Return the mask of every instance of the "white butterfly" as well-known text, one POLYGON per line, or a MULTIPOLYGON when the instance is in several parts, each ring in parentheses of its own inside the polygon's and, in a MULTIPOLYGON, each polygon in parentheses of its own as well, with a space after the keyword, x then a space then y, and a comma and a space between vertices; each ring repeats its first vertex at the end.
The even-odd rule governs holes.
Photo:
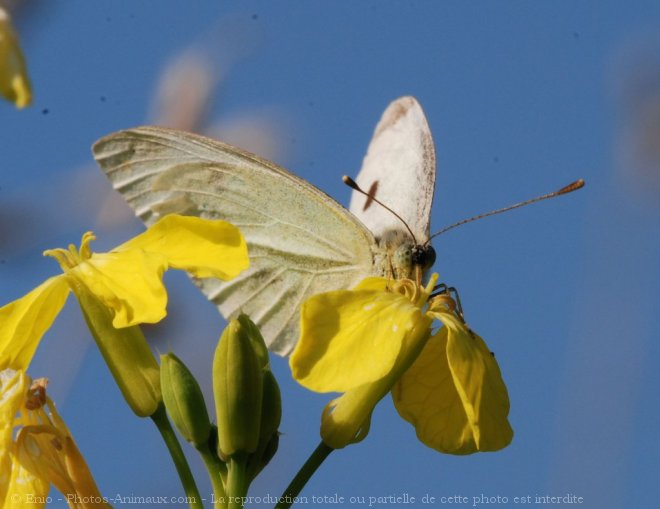
POLYGON ((234 280, 226 282, 210 279, 196 281, 206 296, 215 303, 226 319, 244 311, 258 324, 270 350, 286 356, 294 347, 298 337, 300 305, 310 296, 327 291, 351 288, 365 277, 375 275, 410 276, 413 259, 417 263, 433 249, 424 245, 429 239, 430 214, 435 182, 435 152, 429 125, 419 104, 413 97, 401 97, 389 105, 377 126, 356 181, 364 190, 394 210, 401 219, 358 192, 353 192, 349 211, 315 187, 276 165, 244 151, 211 139, 179 131, 154 127, 143 127, 117 132, 101 139, 93 147, 94 157, 113 184, 145 223, 151 224, 164 214, 174 213, 227 220, 240 228, 247 241, 251 267, 234 280))

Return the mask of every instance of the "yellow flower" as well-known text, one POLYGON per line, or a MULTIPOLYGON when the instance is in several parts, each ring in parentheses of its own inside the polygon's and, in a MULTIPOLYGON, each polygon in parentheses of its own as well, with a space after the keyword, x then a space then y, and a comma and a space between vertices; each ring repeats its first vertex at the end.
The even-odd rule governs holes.
POLYGON ((10 17, 6 11, 0 7, 0 94, 13 103, 19 108, 23 108, 31 103, 31 89, 24 58, 19 43, 18 38, 13 28, 10 17))
POLYGON ((53 403, 46 394, 47 381, 42 378, 31 383, 29 378, 22 370, 7 369, 0 372, 0 508, 44 507, 51 483, 64 495, 71 508, 100 507, 110 507, 102 497, 90 472, 67 427, 57 412, 53 403), (14 428, 18 428, 16 439, 12 439, 14 428), (44 411, 47 405, 50 412, 44 411))
POLYGON ((499 450, 510 443, 513 433, 507 419, 509 404, 507 392, 496 361, 481 338, 471 331, 454 311, 454 301, 445 294, 430 297, 437 278, 435 273, 425 289, 408 280, 390 281, 383 278, 367 278, 352 291, 337 291, 316 295, 303 304, 301 312, 301 337, 290 359, 293 377, 304 386, 316 392, 340 392, 345 393, 328 404, 322 416, 321 437, 329 447, 338 448, 360 441, 367 435, 374 406, 390 391, 399 414, 414 426, 419 440, 426 445, 441 452, 459 454, 499 450), (433 335, 431 327, 435 318, 445 325, 433 335))
MULTIPOLYGON (((52 277, 23 297, 0 308, 0 368, 26 369, 42 336, 52 323, 64 304, 69 293, 72 289, 82 303, 91 297, 111 311, 112 327, 123 328, 142 323, 155 323, 166 315, 167 294, 162 282, 162 273, 169 268, 185 270, 196 277, 214 277, 227 280, 234 277, 248 266, 246 243, 236 227, 223 221, 212 221, 191 217, 171 215, 163 218, 143 233, 107 253, 92 253, 88 244, 95 238, 91 233, 84 234, 79 251, 72 244, 68 250, 60 249, 47 251, 43 254, 56 257, 65 274, 52 277)), ((90 314, 98 314, 97 309, 91 309, 90 314)))

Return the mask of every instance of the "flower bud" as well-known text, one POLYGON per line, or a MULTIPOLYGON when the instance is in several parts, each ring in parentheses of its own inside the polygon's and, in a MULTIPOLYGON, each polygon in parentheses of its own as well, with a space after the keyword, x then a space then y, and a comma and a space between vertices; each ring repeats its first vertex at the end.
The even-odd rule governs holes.
POLYGON ((172 353, 161 355, 160 371, 162 394, 167 412, 179 433, 189 442, 198 447, 206 443, 210 436, 211 425, 202 392, 195 378, 182 361, 172 353))
POLYGON ((261 415, 261 420, 259 444, 258 448, 251 456, 249 460, 249 473, 252 479, 267 465, 277 451, 279 440, 279 434, 278 429, 281 418, 281 397, 279 388, 276 379, 270 370, 264 371, 263 386, 263 395, 261 415))
POLYGON ((253 350, 257 356, 260 368, 269 368, 269 355, 267 347, 258 327, 246 314, 240 314, 237 319, 241 326, 245 328, 246 333, 252 345, 253 350))
POLYGON ((213 363, 213 383, 218 429, 218 455, 226 459, 237 453, 252 453, 258 448, 260 436, 261 413, 263 394, 263 358, 260 358, 260 348, 254 346, 260 339, 255 337, 256 327, 243 315, 238 319, 231 320, 222 335, 216 350, 213 363))
POLYGON ((260 445, 270 441, 271 437, 276 434, 281 420, 281 397, 279 387, 276 379, 270 370, 269 354, 264 340, 258 328, 247 315, 241 314, 237 319, 245 329, 259 361, 259 364, 263 371, 263 393, 261 414, 260 435, 260 445))
POLYGON ((87 324, 113 376, 125 399, 135 414, 140 417, 148 417, 154 413, 162 401, 160 383, 159 366, 143 334, 138 326, 134 326, 118 329, 112 325, 113 315, 84 285, 77 285, 74 289, 87 324))
POLYGON ((18 37, 13 27, 9 14, 0 6, 0 95, 12 102, 19 108, 23 108, 29 105, 32 100, 31 88, 24 57, 20 47, 18 37))
POLYGON ((270 440, 261 446, 260 447, 259 451, 251 456, 248 465, 248 474, 250 479, 254 480, 259 473, 263 470, 274 456, 278 448, 280 434, 277 432, 271 436, 270 440))
POLYGON ((275 377, 270 370, 264 371, 263 388, 263 399, 261 417, 260 438, 260 442, 268 442, 272 436, 277 433, 281 419, 282 412, 281 407, 281 396, 278 384, 275 377))

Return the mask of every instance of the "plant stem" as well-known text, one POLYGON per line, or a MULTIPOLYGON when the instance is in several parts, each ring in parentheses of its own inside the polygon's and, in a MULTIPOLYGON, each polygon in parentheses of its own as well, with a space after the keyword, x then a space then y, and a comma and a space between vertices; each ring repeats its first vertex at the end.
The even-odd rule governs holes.
POLYGON ((228 509, 243 509, 243 498, 246 497, 249 486, 249 480, 246 474, 247 466, 247 457, 243 455, 238 454, 229 460, 228 467, 228 473, 226 489, 228 497, 228 509))
POLYGON ((204 462, 211 481, 214 492, 214 509, 223 509, 227 507, 227 502, 225 490, 222 478, 222 473, 226 474, 226 468, 225 464, 221 462, 215 453, 211 449, 208 444, 205 444, 197 449, 199 452, 204 462))
POLYGON ((186 495, 189 501, 190 509, 203 509, 202 499, 199 492, 182 449, 167 416, 164 406, 162 403, 151 417, 161 434, 175 465, 186 495))
POLYGON ((330 447, 323 442, 321 442, 295 476, 280 498, 280 502, 275 507, 275 509, 288 509, 293 504, 294 500, 308 481, 328 456, 334 449, 330 447))

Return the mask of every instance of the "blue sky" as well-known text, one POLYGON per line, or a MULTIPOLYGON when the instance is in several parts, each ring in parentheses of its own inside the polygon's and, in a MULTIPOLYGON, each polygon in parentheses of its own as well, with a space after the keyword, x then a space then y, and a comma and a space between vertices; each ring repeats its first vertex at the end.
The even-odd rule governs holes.
MULTIPOLYGON (((402 95, 416 95, 426 112, 436 143, 438 170, 432 230, 457 220, 558 188, 580 177, 588 182, 582 192, 455 230, 434 242, 438 257, 434 270, 459 290, 469 322, 495 352, 510 393, 514 442, 502 452, 460 457, 445 456, 423 447, 386 397, 375 412, 367 440, 331 455, 302 495, 384 496, 408 493, 420 508, 423 495, 482 497, 516 497, 571 494, 583 498, 583 508, 656 507, 660 492, 656 479, 660 457, 658 392, 659 265, 660 141, 660 5, 651 1, 460 2, 456 1, 309 2, 115 1, 28 2, 16 16, 35 91, 35 105, 23 112, 1 103, 0 228, 0 287, 3 303, 18 297, 58 270, 54 261, 40 257, 42 250, 78 241, 83 231, 94 229, 99 250, 111 247, 142 229, 117 202, 107 203, 108 190, 89 153, 92 142, 111 131, 155 121, 154 95, 166 67, 183 54, 203 55, 214 87, 203 125, 285 166, 347 205, 349 193, 339 177, 357 173, 374 127, 387 103, 402 95)), ((131 415, 85 331, 75 302, 71 301, 40 348, 30 374, 50 377, 52 390, 105 495, 180 495, 178 481, 154 426, 131 415)), ((224 324, 215 310, 182 275, 168 275, 171 304, 167 324, 147 329, 158 351, 175 350, 208 388, 211 353, 224 324)), ((252 486, 251 495, 279 494, 317 443, 320 412, 331 396, 309 393, 292 382, 285 360, 272 359, 283 392, 284 412, 279 453, 252 486)), ((204 493, 211 493, 199 460, 190 454, 204 493)))

